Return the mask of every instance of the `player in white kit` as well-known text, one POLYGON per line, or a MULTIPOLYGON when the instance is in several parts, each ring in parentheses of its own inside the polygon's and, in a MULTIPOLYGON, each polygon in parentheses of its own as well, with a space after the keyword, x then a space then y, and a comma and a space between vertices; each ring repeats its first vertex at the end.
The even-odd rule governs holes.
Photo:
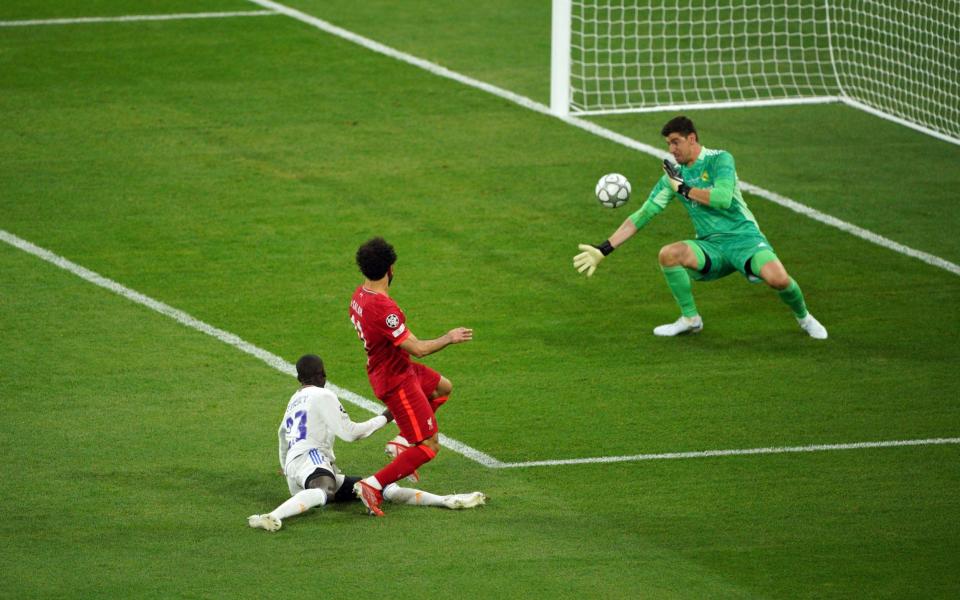
MULTIPOLYGON (((249 526, 275 532, 281 528, 283 519, 305 512, 311 508, 331 502, 354 502, 358 500, 352 490, 359 478, 344 476, 336 466, 333 446, 336 438, 351 442, 368 437, 393 419, 389 411, 361 423, 353 422, 334 393, 324 388, 326 376, 322 360, 317 355, 305 355, 299 359, 296 365, 300 389, 291 397, 278 430, 280 462, 292 497, 269 513, 251 515, 248 519, 249 526)), ((415 505, 444 507, 452 509, 471 508, 484 504, 487 496, 479 492, 441 496, 392 484, 383 489, 383 498, 392 502, 415 505)))

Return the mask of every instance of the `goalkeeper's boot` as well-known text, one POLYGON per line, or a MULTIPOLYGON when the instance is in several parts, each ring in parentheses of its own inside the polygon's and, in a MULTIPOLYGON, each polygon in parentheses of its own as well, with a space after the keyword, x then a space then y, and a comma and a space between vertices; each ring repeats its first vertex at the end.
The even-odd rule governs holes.
POLYGON ((362 480, 356 483, 353 489, 354 493, 363 503, 367 509, 370 515, 378 516, 385 516, 380 507, 383 501, 382 490, 378 490, 362 480))
POLYGON ((699 315, 694 317, 689 317, 681 316, 678 320, 673 323, 661 325, 653 329, 654 335, 664 337, 670 337, 688 333, 699 333, 703 328, 703 320, 699 315))
POLYGON ((828 339, 828 333, 825 328, 812 314, 808 313, 803 319, 796 319, 801 328, 810 335, 814 339, 828 339))
POLYGON ((485 504, 486 496, 480 492, 474 492, 465 494, 455 494, 444 497, 444 505, 450 509, 464 509, 477 507, 485 504))
MULTIPOLYGON (((386 443, 385 449, 385 453, 394 460, 397 456, 411 447, 407 440, 403 436, 399 435, 386 443)), ((415 470, 406 478, 410 481, 415 482, 420 482, 420 477, 418 472, 415 470)))
POLYGON ((248 517, 248 525, 253 528, 260 528, 272 532, 278 531, 282 525, 281 520, 270 514, 264 514, 262 515, 256 514, 248 517))

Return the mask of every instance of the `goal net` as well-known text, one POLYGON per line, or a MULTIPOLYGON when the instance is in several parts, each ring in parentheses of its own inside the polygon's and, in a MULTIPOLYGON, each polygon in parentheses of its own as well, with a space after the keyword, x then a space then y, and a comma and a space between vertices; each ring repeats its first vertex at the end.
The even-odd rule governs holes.
POLYGON ((810 103, 841 101, 960 144, 960 0, 647 0, 554 0, 554 38, 552 108, 557 113, 593 114, 733 106, 810 103))
POLYGON ((831 43, 833 50, 832 62, 843 101, 910 126, 914 125, 960 145, 960 0, 830 0, 831 43))

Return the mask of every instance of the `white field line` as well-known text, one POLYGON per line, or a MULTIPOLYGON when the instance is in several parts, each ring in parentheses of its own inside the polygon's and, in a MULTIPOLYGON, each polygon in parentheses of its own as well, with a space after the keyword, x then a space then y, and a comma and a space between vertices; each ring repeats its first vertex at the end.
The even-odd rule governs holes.
POLYGON ((254 11, 210 12, 155 15, 137 15, 69 18, 60 18, 25 20, 0 21, 0 27, 13 27, 102 23, 123 22, 158 21, 193 19, 203 19, 277 15, 276 11, 266 10, 254 11))
POLYGON ((898 447, 960 444, 960 438, 934 438, 928 439, 848 443, 838 444, 823 444, 803 446, 698 451, 587 458, 532 461, 508 463, 501 463, 498 468, 524 468, 544 466, 558 466, 586 464, 646 461, 737 456, 768 454, 801 453, 898 447))
MULTIPOLYGON (((489 455, 455 439, 449 437, 441 433, 439 437, 442 446, 466 457, 488 468, 503 468, 505 464, 489 455)), ((344 400, 378 414, 384 410, 383 406, 372 401, 351 391, 332 384, 328 382, 326 386, 344 400)), ((290 365, 294 375, 295 377, 295 367, 290 365)))
MULTIPOLYGON (((380 53, 498 96, 547 116, 553 116, 548 107, 522 96, 449 70, 443 67, 398 51, 291 8, 266 0, 249 0, 273 10, 230 13, 199 13, 159 16, 70 19, 39 21, 0 22, 0 26, 9 26, 113 21, 164 20, 179 18, 209 18, 233 16, 259 16, 281 13, 380 53)), ((936 438, 932 439, 726 450, 720 450, 504 463, 481 451, 441 434, 442 445, 488 468, 520 468, 582 464, 785 453, 927 445, 960 444, 960 438, 936 438)), ((0 240, 68 271, 88 281, 171 318, 191 328, 211 336, 257 358, 281 372, 295 377, 295 367, 281 358, 247 342, 235 335, 198 320, 186 313, 137 292, 1 229, 0 240)), ((808 207, 790 199, 741 181, 743 189, 794 211, 872 242, 960 275, 960 267, 937 257, 907 247, 808 207)), ((594 124, 574 117, 566 117, 561 120, 599 136, 659 158, 667 157, 665 152, 594 124)), ((373 413, 382 411, 381 405, 351 391, 328 382, 327 386, 344 400, 373 413)))
MULTIPOLYGON (((328 22, 271 0, 247 0, 253 3, 297 20, 328 33, 357 44, 370 50, 423 69, 431 73, 489 93, 541 114, 553 117, 603 138, 660 159, 668 157, 666 152, 590 122, 573 116, 559 117, 553 114, 548 106, 515 93, 453 71, 442 66, 395 49, 332 24, 328 22)), ((807 217, 888 249, 919 260, 960 276, 960 266, 943 258, 909 247, 872 232, 819 211, 794 200, 741 180, 741 188, 748 193, 758 196, 807 217)))
MULTIPOLYGON (((236 335, 203 322, 182 311, 135 291, 52 252, 23 239, 0 228, 0 239, 10 245, 74 274, 87 281, 170 318, 192 329, 211 336, 256 358, 284 374, 296 377, 295 366, 278 356, 247 342, 236 335)), ((459 453, 487 467, 498 467, 503 464, 486 454, 447 436, 441 436, 441 442, 446 448, 459 453)), ((345 401, 374 413, 383 412, 383 406, 357 394, 328 382, 327 387, 345 401)))
MULTIPOLYGON (((879 448, 928 445, 960 444, 960 438, 944 438, 817 445, 793 447, 774 447, 747 449, 719 450, 551 460, 505 463, 470 446, 441 434, 441 442, 445 447, 489 468, 523 468, 567 465, 715 457, 879 448)), ((14 247, 63 269, 87 281, 170 318, 192 329, 211 336, 256 358, 277 370, 292 377, 296 376, 295 366, 280 357, 245 341, 238 336, 203 322, 182 311, 144 295, 8 232, 0 228, 0 240, 14 247)), ((382 412, 383 406, 356 393, 328 382, 327 387, 345 401, 373 413, 382 412)))

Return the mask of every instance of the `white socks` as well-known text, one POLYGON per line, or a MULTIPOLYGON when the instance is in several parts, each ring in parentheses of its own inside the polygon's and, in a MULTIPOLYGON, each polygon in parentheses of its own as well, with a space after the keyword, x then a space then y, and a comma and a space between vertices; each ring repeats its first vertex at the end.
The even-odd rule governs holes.
POLYGON ((327 500, 327 495, 323 490, 311 488, 301 491, 273 510, 270 514, 278 519, 282 520, 292 516, 300 514, 316 506, 321 506, 326 504, 327 500))
POLYGON ((382 490, 385 499, 391 502, 412 505, 441 507, 446 505, 443 497, 432 493, 410 488, 404 488, 395 484, 391 484, 382 490))

